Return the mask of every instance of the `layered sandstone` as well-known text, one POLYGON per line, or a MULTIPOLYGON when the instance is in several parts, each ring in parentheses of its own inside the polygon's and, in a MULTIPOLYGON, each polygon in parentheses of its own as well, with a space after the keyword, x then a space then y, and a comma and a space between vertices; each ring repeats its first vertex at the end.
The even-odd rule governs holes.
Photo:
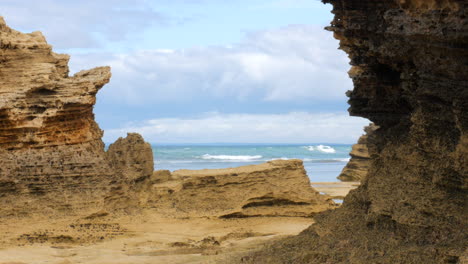
POLYGON ((16 31, 8 27, 0 17, 0 184, 0 217, 21 216, 38 213, 47 215, 62 214, 76 214, 101 210, 109 192, 119 188, 120 184, 127 180, 151 175, 153 168, 151 148, 144 144, 141 138, 130 134, 125 147, 122 139, 112 146, 107 155, 104 150, 104 145, 101 139, 103 133, 94 120, 93 107, 96 101, 96 94, 111 78, 110 67, 101 67, 77 73, 69 77, 68 61, 70 56, 54 53, 40 32, 25 34, 16 31))
POLYGON ((359 138, 357 144, 354 144, 350 153, 349 154, 351 158, 340 174, 337 178, 343 181, 353 181, 357 182, 362 180, 366 177, 370 167, 371 159, 368 149, 370 144, 372 144, 373 135, 377 127, 372 124, 364 128, 365 134, 359 138))
POLYGON ((0 175, 1 205, 0 210, 2 216, 27 214, 34 211, 51 212, 98 208, 102 206, 102 196, 107 190, 112 176, 104 155, 104 145, 101 140, 102 132, 94 121, 93 108, 98 90, 109 81, 111 75, 109 67, 102 67, 80 72, 71 77, 68 74, 68 56, 54 53, 40 32, 24 34, 11 29, 5 24, 4 19, 0 18, 0 145, 0 175))
POLYGON ((368 118, 380 127, 375 133, 375 145, 368 150, 372 160, 368 175, 357 190, 351 191, 339 209, 318 216, 317 223, 297 237, 283 241, 251 256, 243 258, 243 262, 258 263, 465 263, 468 259, 466 247, 468 243, 468 218, 466 213, 468 180, 468 21, 466 17, 468 2, 461 0, 402 1, 390 0, 325 0, 333 5, 334 20, 330 29, 340 41, 340 47, 349 54, 353 67, 350 72, 355 88, 350 94, 350 114, 368 118))
POLYGON ((308 177, 300 160, 275 160, 263 164, 224 169, 188 170, 179 170, 171 174, 167 171, 156 171, 150 182, 144 183, 143 186, 151 185, 150 189, 146 190, 146 207, 150 207, 154 210, 175 217, 202 217, 239 218, 265 216, 292 216, 307 217, 312 216, 319 212, 336 207, 334 203, 321 195, 311 187, 308 177))

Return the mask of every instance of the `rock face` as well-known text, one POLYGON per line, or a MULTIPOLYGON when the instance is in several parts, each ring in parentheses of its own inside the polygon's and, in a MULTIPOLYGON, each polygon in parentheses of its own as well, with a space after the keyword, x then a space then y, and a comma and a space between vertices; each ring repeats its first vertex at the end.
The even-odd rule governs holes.
POLYGON ((378 127, 373 124, 368 125, 370 126, 365 127, 366 134, 360 137, 357 144, 354 144, 350 153, 351 159, 343 169, 341 173, 337 178, 343 181, 361 181, 366 177, 370 167, 371 162, 371 158, 369 154, 368 147, 369 144, 372 144, 373 135, 375 131, 378 127))
POLYGON ((238 218, 261 216, 297 216, 306 217, 334 207, 334 203, 328 200, 312 188, 303 166, 302 161, 298 160, 276 160, 264 164, 225 169, 189 170, 179 170, 171 174, 167 171, 157 171, 151 180, 152 186, 149 191, 146 204, 155 210, 174 217, 205 217, 238 218))
POLYGON ((465 263, 468 259, 467 243, 468 218, 466 214, 468 178, 468 21, 466 16, 468 2, 463 0, 434 0, 428 1, 404 0, 325 0, 333 5, 335 17, 330 28, 340 41, 340 47, 348 53, 353 66, 350 72, 355 88, 350 94, 350 114, 368 118, 380 127, 375 133, 375 144, 369 151, 372 160, 368 175, 357 190, 353 191, 345 198, 344 205, 337 210, 320 215, 316 223, 298 237, 286 240, 244 259, 254 263, 465 263))
POLYGON ((141 135, 134 133, 128 133, 127 138, 120 138, 114 143, 110 145, 106 155, 110 163, 110 167, 117 173, 126 178, 127 181, 134 181, 140 178, 147 178, 152 176, 154 168, 153 152, 150 144, 144 141, 143 137, 141 135))
POLYGON ((125 178, 134 178, 152 173, 147 170, 153 161, 148 152, 142 151, 141 142, 132 134, 128 140, 131 144, 138 143, 132 148, 122 146, 122 140, 117 143, 106 156, 101 138, 103 133, 94 120, 93 107, 96 101, 96 93, 110 80, 110 67, 102 67, 80 72, 71 77, 68 76, 68 56, 54 53, 40 32, 25 34, 10 29, 0 16, 0 217, 19 216, 41 212, 50 215, 57 213, 79 213, 83 211, 99 210, 104 204, 104 198, 112 187, 117 185, 125 178), (123 171, 121 165, 142 158, 146 154, 147 162, 143 161, 138 165, 123 171), (126 151, 134 151, 138 153, 122 153, 126 151))

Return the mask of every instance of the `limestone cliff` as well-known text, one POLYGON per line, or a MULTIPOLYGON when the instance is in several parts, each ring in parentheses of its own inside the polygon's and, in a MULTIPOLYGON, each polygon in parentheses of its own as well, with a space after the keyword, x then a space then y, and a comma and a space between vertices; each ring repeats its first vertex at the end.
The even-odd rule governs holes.
POLYGON ((68 56, 54 53, 40 32, 25 34, 13 30, 6 26, 4 19, 0 18, 0 169, 1 216, 24 214, 38 210, 62 211, 72 209, 97 208, 102 205, 101 195, 107 190, 111 174, 104 156, 104 145, 101 140, 102 132, 94 121, 93 108, 96 92, 109 81, 111 75, 108 66, 80 72, 71 77, 68 76, 68 56), (76 194, 83 199, 75 199, 76 194))
POLYGON ((146 193, 145 201, 145 207, 151 207, 156 211, 175 217, 205 217, 238 218, 265 216, 294 216, 307 217, 328 209, 335 208, 334 203, 321 195, 311 187, 308 177, 300 160, 275 160, 264 164, 225 169, 187 170, 179 170, 171 174, 167 171, 159 171, 155 173, 152 179, 140 185, 147 190, 139 192, 140 197, 146 193))
POLYGON ((121 166, 129 162, 134 162, 144 154, 144 147, 120 148, 118 156, 114 146, 106 156, 101 138, 103 133, 94 120, 93 107, 96 101, 96 94, 111 78, 110 67, 101 67, 77 73, 73 76, 68 75, 68 55, 56 54, 40 32, 24 34, 9 28, 0 16, 0 217, 17 216, 39 213, 50 215, 59 213, 78 214, 82 211, 96 211, 104 206, 104 199, 111 189, 127 178, 136 178, 152 172, 152 156, 140 161, 142 168, 133 167, 123 170, 121 166), (151 171, 147 172, 150 165, 151 171))
POLYGON ((377 127, 373 124, 369 124, 371 125, 365 127, 366 134, 359 138, 357 144, 354 144, 350 153, 351 158, 340 174, 337 178, 343 181, 360 181, 364 179, 367 175, 370 166, 371 160, 368 149, 368 145, 372 143, 373 135, 377 127))
POLYGON ((375 132, 375 146, 369 150, 372 160, 368 175, 360 187, 345 198, 344 205, 337 210, 320 215, 316 223, 298 237, 284 241, 251 256, 243 258, 244 262, 259 263, 467 263, 468 227, 466 209, 468 181, 468 21, 467 16, 468 2, 463 0, 432 0, 428 1, 406 0, 324 0, 333 5, 334 20, 329 28, 340 41, 340 47, 348 53, 353 66, 350 72, 355 88, 350 94, 350 114, 368 118, 381 128, 375 132))

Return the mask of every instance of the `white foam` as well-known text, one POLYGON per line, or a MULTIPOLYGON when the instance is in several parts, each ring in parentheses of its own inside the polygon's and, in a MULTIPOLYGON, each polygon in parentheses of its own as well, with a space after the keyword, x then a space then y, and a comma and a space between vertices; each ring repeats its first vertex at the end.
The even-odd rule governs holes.
POLYGON ((343 202, 343 200, 341 199, 332 199, 334 202, 338 204, 342 204, 343 202))
POLYGON ((266 161, 282 160, 290 160, 295 158, 279 157, 281 158, 275 158, 267 159, 266 161))
POLYGON ((263 157, 260 155, 255 155, 251 156, 247 155, 212 155, 206 154, 200 157, 203 159, 208 160, 232 160, 247 161, 260 159, 263 157))
POLYGON ((316 149, 312 146, 306 146, 302 147, 310 151, 314 151, 316 149))
POLYGON ((190 163, 194 163, 197 161, 193 160, 155 160, 154 162, 157 164, 181 164, 190 163))
POLYGON ((317 151, 318 150, 325 153, 336 153, 336 150, 329 146, 322 145, 318 145, 317 147, 317 151))

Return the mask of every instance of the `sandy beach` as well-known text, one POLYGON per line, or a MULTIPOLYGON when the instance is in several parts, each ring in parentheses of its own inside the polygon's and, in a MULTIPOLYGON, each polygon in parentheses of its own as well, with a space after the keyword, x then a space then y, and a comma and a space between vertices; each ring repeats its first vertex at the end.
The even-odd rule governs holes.
POLYGON ((171 219, 153 214, 146 214, 136 217, 127 217, 96 220, 88 223, 91 229, 97 228, 100 222, 109 224, 111 220, 114 227, 118 226, 119 231, 107 236, 114 231, 103 228, 88 238, 83 232, 69 227, 75 224, 76 219, 66 219, 37 222, 32 220, 6 223, 1 223, 0 227, 2 239, 0 246, 0 264, 27 264, 50 263, 57 264, 86 263, 91 264, 170 263, 208 263, 229 254, 238 253, 257 248, 264 242, 290 235, 295 235, 313 223, 312 218, 265 217, 227 220, 202 218, 196 219, 171 219), (81 232, 82 241, 68 241, 66 234, 77 236, 76 232, 81 232), (103 242, 95 242, 100 239, 96 235, 106 236, 103 242))
POLYGON ((360 182, 312 182, 311 184, 316 190, 333 198, 334 199, 344 199, 344 197, 348 194, 350 190, 352 190, 356 188, 360 185, 360 182))
MULTIPOLYGON (((170 218, 148 210, 139 215, 118 217, 105 215, 96 215, 92 218, 34 219, 14 219, 0 223, 0 264, 35 264, 41 263, 64 264, 87 263, 91 264, 170 263, 216 263, 233 255, 238 255, 258 248, 265 243, 289 236, 296 235, 315 222, 313 218, 301 217, 254 217, 234 219, 202 218, 170 218)), ((352 189, 359 185, 355 182, 335 182, 319 183, 311 183, 317 190, 336 199, 343 197, 352 189)))

